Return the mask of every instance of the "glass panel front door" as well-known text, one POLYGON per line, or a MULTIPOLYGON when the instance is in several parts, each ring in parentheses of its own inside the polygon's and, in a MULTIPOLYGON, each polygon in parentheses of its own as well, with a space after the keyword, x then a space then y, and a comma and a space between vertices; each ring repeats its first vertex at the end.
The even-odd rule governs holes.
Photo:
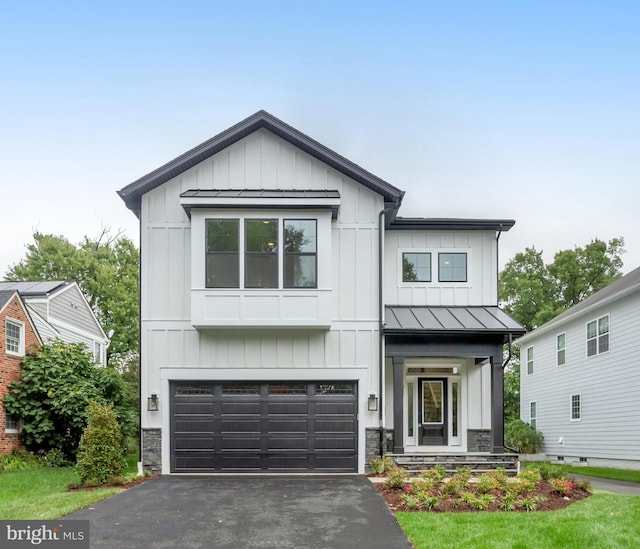
POLYGON ((440 379, 420 379, 418 399, 421 404, 419 411, 419 445, 448 445, 447 398, 447 378, 440 379))

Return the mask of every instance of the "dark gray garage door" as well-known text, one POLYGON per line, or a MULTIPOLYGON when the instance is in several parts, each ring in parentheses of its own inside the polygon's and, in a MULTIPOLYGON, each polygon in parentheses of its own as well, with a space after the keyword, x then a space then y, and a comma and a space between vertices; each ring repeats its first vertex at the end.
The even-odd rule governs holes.
POLYGON ((330 472, 357 472, 357 382, 171 382, 171 472, 286 472, 307 471, 330 472))

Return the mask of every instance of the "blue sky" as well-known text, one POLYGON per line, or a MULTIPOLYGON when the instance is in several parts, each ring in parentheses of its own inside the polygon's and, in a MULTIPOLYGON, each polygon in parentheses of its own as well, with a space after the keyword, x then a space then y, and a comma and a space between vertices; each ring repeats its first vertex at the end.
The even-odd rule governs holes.
POLYGON ((597 239, 626 238, 625 272, 640 265, 640 2, 540 1, 308 2, 116 1, 97 3, 54 0, 4 3, 0 23, 0 184, 3 207, 0 216, 0 275, 23 257, 33 231, 64 235, 74 243, 99 233, 102 225, 120 230, 137 242, 138 222, 115 193, 118 189, 262 108, 406 192, 401 216, 514 218, 517 225, 500 239, 502 263, 527 246, 536 246, 550 262, 555 252, 597 239))

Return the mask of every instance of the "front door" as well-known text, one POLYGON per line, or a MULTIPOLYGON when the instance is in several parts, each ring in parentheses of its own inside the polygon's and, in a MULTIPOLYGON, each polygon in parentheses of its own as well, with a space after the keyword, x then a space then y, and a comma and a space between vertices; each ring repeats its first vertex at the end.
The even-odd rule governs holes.
POLYGON ((448 391, 446 378, 419 378, 418 389, 418 441, 419 445, 430 446, 445 446, 448 444, 447 405, 447 397, 448 391))

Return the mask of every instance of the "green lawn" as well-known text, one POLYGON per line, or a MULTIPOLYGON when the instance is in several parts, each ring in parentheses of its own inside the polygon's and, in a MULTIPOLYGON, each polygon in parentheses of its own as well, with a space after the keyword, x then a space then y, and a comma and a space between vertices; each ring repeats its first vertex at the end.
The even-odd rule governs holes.
POLYGON ((587 547, 610 548, 625 548, 637 546, 640 535, 640 497, 598 493, 559 511, 550 512, 450 513, 397 513, 396 518, 417 549, 459 548, 490 549, 510 548, 526 549, 571 548, 582 549, 587 547))
POLYGON ((87 491, 67 492, 66 488, 68 484, 73 482, 78 483, 79 479, 73 468, 57 468, 41 467, 43 468, 6 472, 0 472, 0 520, 21 519, 55 519, 103 499, 120 491, 118 487, 103 488, 87 491))
POLYGON ((566 466, 566 472, 597 477, 601 478, 636 482, 640 483, 640 470, 631 470, 607 468, 596 467, 566 466))

